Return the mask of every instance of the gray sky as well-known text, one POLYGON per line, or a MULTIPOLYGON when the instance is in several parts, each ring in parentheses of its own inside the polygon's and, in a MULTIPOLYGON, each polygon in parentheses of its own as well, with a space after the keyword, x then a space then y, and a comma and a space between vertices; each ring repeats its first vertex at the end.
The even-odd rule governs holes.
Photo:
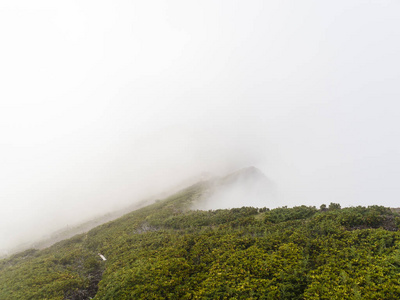
POLYGON ((10 247, 58 228, 123 206, 204 171, 219 174, 250 165, 260 168, 277 185, 280 201, 265 206, 319 205, 323 203, 340 202, 342 206, 378 204, 398 207, 400 192, 400 115, 400 2, 396 1, 158 1, 36 1, 0 0, 0 249, 10 247))

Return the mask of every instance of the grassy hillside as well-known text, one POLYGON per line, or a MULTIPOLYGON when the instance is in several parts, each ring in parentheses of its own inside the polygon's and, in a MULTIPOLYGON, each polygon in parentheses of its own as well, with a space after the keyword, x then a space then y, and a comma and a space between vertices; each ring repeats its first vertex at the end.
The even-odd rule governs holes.
POLYGON ((400 299, 400 253, 399 214, 381 206, 346 208, 342 209, 336 204, 319 208, 302 206, 293 208, 261 209, 246 207, 227 210, 203 211, 189 210, 209 188, 205 181, 192 186, 166 199, 128 214, 116 220, 97 227, 88 232, 58 243, 44 250, 28 250, 0 261, 0 299, 246 299, 400 299), (103 262, 98 253, 103 254, 108 260, 103 262))

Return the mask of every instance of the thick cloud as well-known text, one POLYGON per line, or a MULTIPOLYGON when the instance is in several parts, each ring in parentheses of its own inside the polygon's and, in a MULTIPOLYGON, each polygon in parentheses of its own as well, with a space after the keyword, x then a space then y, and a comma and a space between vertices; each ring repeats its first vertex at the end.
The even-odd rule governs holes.
POLYGON ((290 2, 286 1, 72 1, 61 3, 50 1, 2 1, 0 12, 0 35, 3 45, 0 50, 0 137, 0 206, 0 243, 4 249, 40 237, 45 233, 124 206, 159 192, 204 172, 221 174, 252 165, 257 166, 275 183, 280 205, 318 205, 335 201, 345 205, 374 204, 398 206, 396 201, 400 194, 399 125, 400 34, 399 5, 397 1, 336 1, 328 4, 317 1, 290 2))

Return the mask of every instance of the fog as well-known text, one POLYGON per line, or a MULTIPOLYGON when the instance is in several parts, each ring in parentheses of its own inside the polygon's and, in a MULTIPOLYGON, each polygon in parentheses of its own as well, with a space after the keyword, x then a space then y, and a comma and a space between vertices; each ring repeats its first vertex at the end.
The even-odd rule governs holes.
POLYGON ((42 237, 46 233, 131 204, 206 172, 221 175, 252 165, 260 169, 276 186, 278 200, 264 206, 318 205, 338 201, 342 206, 374 204, 397 207, 400 194, 399 130, 400 126, 400 22, 398 1, 227 1, 33 1, 1 0, 0 8, 0 250, 42 237))
POLYGON ((214 177, 203 181, 205 187, 201 196, 198 200, 193 203, 192 209, 203 210, 228 209, 240 207, 245 206, 243 205, 262 208, 268 206, 283 206, 285 203, 280 203, 280 199, 277 197, 275 184, 270 180, 259 170, 253 166, 251 167, 243 168, 227 175, 220 177, 214 177))

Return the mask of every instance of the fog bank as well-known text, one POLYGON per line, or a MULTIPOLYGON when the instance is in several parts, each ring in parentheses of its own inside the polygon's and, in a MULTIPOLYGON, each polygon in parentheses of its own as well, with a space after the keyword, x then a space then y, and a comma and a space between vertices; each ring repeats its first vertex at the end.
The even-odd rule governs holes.
POLYGON ((0 137, 0 249, 6 249, 66 226, 126 206, 207 172, 220 175, 254 164, 276 184, 278 205, 318 205, 338 201, 342 206, 375 204, 396 207, 400 192, 399 124, 400 36, 399 1, 337 1, 330 3, 315 1, 156 1, 70 1, 63 3, 52 1, 6 1, 0 3, 0 35, 3 45, 0 49, 0 137))

